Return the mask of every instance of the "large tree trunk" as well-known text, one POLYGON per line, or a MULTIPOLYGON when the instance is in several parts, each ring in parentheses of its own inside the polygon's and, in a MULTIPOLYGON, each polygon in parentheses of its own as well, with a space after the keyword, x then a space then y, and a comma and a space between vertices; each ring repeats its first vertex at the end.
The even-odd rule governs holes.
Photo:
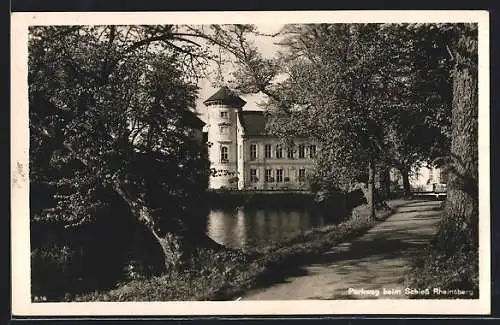
POLYGON ((147 227, 158 243, 161 247, 165 258, 165 269, 174 268, 180 265, 198 248, 207 248, 216 250, 220 250, 226 248, 208 237, 205 232, 198 229, 194 229, 182 223, 181 216, 158 216, 154 213, 167 213, 167 211, 160 210, 156 211, 148 207, 128 191, 124 190, 124 186, 116 181, 112 187, 128 205, 132 214, 147 227), (160 226, 155 220, 169 217, 173 220, 169 221, 170 227, 160 226))
POLYGON ((383 169, 380 173, 380 187, 381 191, 383 194, 383 198, 380 199, 388 199, 391 195, 390 177, 389 168, 383 168, 383 169))
MULTIPOLYGON (((112 189, 124 202, 128 206, 131 213, 135 218, 146 226, 160 246, 164 254, 164 259, 165 269, 174 268, 182 264, 191 254, 196 248, 224 249, 225 247, 217 243, 210 238, 203 232, 198 229, 194 230, 182 223, 181 216, 166 216, 157 214, 165 214, 168 212, 161 209, 153 209, 140 199, 136 189, 130 188, 124 180, 115 180, 110 184, 112 189), (169 226, 161 225, 160 227, 158 220, 166 220, 163 218, 169 218, 169 226)), ((79 161, 93 171, 95 168, 90 162, 78 155, 76 155, 79 161)), ((65 148, 75 153, 69 144, 64 144, 65 148)))
POLYGON ((368 166, 368 182, 367 186, 368 190, 367 191, 367 202, 370 209, 370 216, 371 218, 375 218, 375 168, 374 164, 372 160, 370 160, 368 166))
POLYGON ((406 197, 410 197, 411 195, 411 190, 409 178, 409 170, 407 167, 403 167, 399 169, 402 176, 403 184, 403 189, 405 198, 406 197))
POLYGON ((470 241, 473 246, 477 245, 478 235, 478 127, 478 91, 477 68, 474 61, 477 49, 473 47, 474 41, 464 35, 461 39, 456 57, 456 65, 453 72, 452 136, 451 146, 450 161, 448 168, 448 185, 445 220, 445 226, 451 234, 455 234, 460 237, 455 239, 470 241))

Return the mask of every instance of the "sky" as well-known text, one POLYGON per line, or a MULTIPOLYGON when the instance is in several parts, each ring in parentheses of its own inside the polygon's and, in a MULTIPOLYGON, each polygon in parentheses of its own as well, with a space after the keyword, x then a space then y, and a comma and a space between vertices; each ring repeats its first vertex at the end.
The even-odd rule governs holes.
MULTIPOLYGON (((202 103, 219 89, 211 86, 210 80, 206 79, 202 79, 199 83, 200 89, 198 99, 196 103, 196 111, 200 114, 200 118, 204 121, 206 121, 206 117, 207 107, 202 103)), ((279 49, 279 45, 272 44, 278 40, 271 37, 257 36, 254 40, 255 44, 265 57, 272 57, 276 55, 279 49)), ((260 110, 258 103, 266 99, 263 94, 251 94, 249 95, 240 96, 248 103, 242 108, 249 110, 260 110)), ((259 32, 267 34, 273 34, 279 31, 283 26, 283 24, 258 24, 257 27, 259 32)), ((225 71, 225 76, 228 76, 230 71, 225 71)))

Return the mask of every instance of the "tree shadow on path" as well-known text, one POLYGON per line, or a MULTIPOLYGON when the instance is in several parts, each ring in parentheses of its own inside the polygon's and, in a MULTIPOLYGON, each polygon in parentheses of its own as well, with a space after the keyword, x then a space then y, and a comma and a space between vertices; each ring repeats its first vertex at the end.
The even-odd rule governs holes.
POLYGON ((348 288, 380 289, 398 286, 402 287, 404 283, 404 275, 411 259, 422 252, 435 235, 436 225, 441 212, 436 209, 437 205, 427 201, 421 202, 413 201, 398 208, 397 213, 384 222, 379 224, 364 235, 349 242, 341 243, 324 253, 319 255, 306 257, 301 262, 278 269, 259 282, 259 288, 267 287, 278 284, 291 282, 296 278, 310 276, 317 272, 332 272, 335 276, 336 281, 331 281, 326 284, 332 287, 332 296, 327 299, 356 299, 360 297, 347 295, 348 288), (341 277, 342 283, 337 280, 341 277))

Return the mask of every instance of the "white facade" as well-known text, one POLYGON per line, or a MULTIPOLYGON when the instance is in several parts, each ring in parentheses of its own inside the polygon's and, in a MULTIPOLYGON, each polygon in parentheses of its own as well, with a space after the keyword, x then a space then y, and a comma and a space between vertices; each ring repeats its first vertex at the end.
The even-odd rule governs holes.
MULTIPOLYGON (((424 165, 417 168, 413 168, 409 175, 409 181, 411 190, 417 192, 431 192, 435 189, 435 184, 445 184, 446 182, 445 176, 442 169, 438 167, 424 165)), ((398 186, 402 188, 403 184, 402 177, 400 173, 397 169, 391 169, 390 180, 398 186)))
POLYGON ((315 146, 304 139, 297 139, 291 156, 288 155, 288 148, 284 147, 277 137, 244 137, 243 154, 244 172, 241 184, 242 188, 249 189, 266 189, 275 190, 298 189, 307 190, 309 187, 308 179, 312 172, 314 161, 311 155, 310 145, 315 146))
POLYGON ((208 153, 211 167, 217 171, 217 175, 209 177, 209 188, 218 188, 223 187, 232 188, 234 184, 232 180, 238 175, 236 173, 238 164, 237 159, 237 133, 236 124, 238 109, 221 103, 211 105, 207 123, 208 139, 209 144, 208 153))
POLYGON ((414 169, 410 174, 409 179, 410 185, 413 190, 418 191, 432 191, 434 187, 434 184, 440 184, 445 183, 444 176, 441 169, 436 167, 424 166, 414 169))
POLYGON ((241 108, 246 104, 242 99, 238 97, 227 88, 224 87, 204 102, 207 107, 207 115, 206 128, 209 146, 208 152, 211 168, 213 172, 209 179, 209 188, 215 189, 225 188, 229 189, 278 190, 307 190, 309 186, 309 180, 314 164, 314 157, 317 150, 316 145, 307 139, 296 139, 294 148, 287 148, 281 144, 280 140, 276 137, 265 134, 265 117, 262 111, 245 111, 241 108))

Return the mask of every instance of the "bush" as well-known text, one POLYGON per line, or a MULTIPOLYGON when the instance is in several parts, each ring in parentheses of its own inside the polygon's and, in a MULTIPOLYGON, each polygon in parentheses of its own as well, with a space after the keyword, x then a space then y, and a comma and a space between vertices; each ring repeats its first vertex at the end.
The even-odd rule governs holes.
POLYGON ((455 224, 444 221, 441 225, 438 233, 436 237, 421 256, 415 259, 411 272, 407 276, 407 283, 411 286, 417 288, 440 288, 446 290, 451 290, 458 289, 467 291, 467 295, 447 294, 437 294, 429 296, 415 296, 411 298, 468 299, 473 299, 478 298, 479 290, 479 255, 476 237, 471 231, 469 226, 463 230, 455 224))
POLYGON ((165 274, 144 279, 136 279, 119 285, 111 291, 93 292, 72 297, 67 301, 145 301, 192 300, 204 300, 216 298, 221 292, 225 292, 231 287, 239 288, 245 285, 246 281, 249 277, 249 266, 251 262, 249 256, 240 251, 232 251, 218 252, 208 249, 200 249, 195 252, 190 260, 180 269, 171 269, 165 274))
POLYGON ((465 251, 461 248, 457 248, 457 252, 450 256, 444 256, 435 248, 433 247, 428 249, 424 256, 417 259, 413 271, 409 276, 408 281, 413 288, 439 288, 447 290, 451 290, 458 289, 467 291, 467 295, 447 294, 431 294, 431 296, 415 296, 411 298, 442 299, 471 299, 478 298, 479 287, 478 286, 478 256, 477 252, 465 251))
POLYGON ((75 287, 80 276, 75 262, 79 257, 76 251, 67 246, 55 245, 45 248, 35 249, 31 254, 31 273, 32 299, 36 300, 40 299, 44 300, 53 301, 58 299, 66 293, 71 288, 75 287))
POLYGON ((33 297, 44 297, 48 300, 59 301, 66 295, 80 294, 92 290, 103 290, 111 288, 127 277, 131 279, 140 278, 144 273, 148 274, 154 273, 151 269, 155 267, 156 255, 161 249, 148 231, 141 224, 120 215, 103 218, 99 221, 82 224, 76 227, 60 228, 50 224, 32 225, 31 233, 37 240, 32 241, 31 265, 32 293, 33 297), (115 226, 119 223, 120 227, 115 226))

